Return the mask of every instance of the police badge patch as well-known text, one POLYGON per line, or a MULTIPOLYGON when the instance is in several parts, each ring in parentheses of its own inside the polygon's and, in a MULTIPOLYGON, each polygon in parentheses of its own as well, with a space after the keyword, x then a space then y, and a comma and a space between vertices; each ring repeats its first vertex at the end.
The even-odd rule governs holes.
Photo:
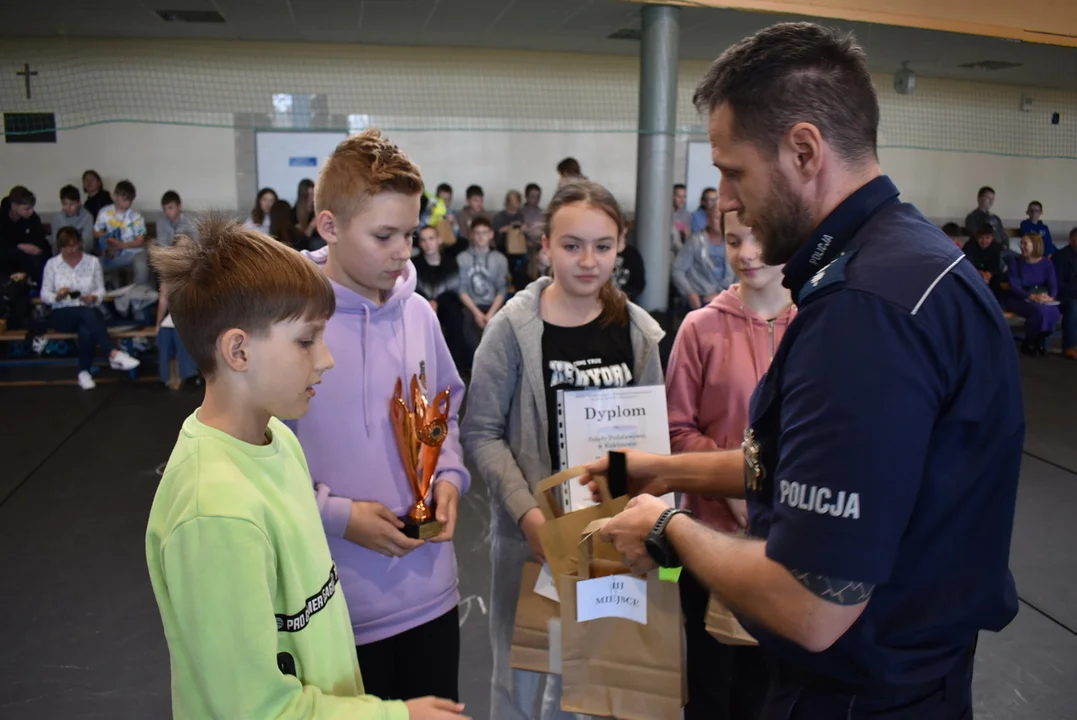
POLYGON ((765 476, 765 470, 759 460, 760 446, 755 437, 754 430, 750 427, 745 430, 742 446, 745 462, 745 481, 747 489, 758 492, 761 488, 761 482, 765 476))

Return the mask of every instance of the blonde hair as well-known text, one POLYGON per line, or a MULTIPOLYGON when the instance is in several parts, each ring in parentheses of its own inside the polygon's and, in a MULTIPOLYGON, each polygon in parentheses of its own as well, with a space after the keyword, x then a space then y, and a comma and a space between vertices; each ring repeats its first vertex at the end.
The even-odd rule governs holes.
POLYGON ((1044 243, 1042 237, 1039 233, 1028 233, 1023 236, 1023 239, 1028 239, 1032 246, 1032 255, 1033 259, 1041 259, 1044 255, 1044 243))
POLYGON ((315 186, 315 212, 330 211, 339 225, 345 227, 361 210, 366 199, 383 192, 394 192, 410 195, 421 195, 424 186, 419 169, 400 148, 382 136, 378 129, 370 129, 347 138, 338 145, 323 167, 315 186))
MULTIPOLYGON (((561 186, 547 206, 544 231, 547 238, 552 239, 553 220, 559 210, 569 205, 582 204, 604 212, 616 225, 618 246, 624 236, 626 227, 623 212, 613 195, 604 187, 597 183, 582 179, 578 179, 561 186)), ((618 288, 612 275, 602 287, 598 296, 603 306, 601 325, 605 327, 612 324, 624 326, 628 323, 627 296, 618 288)))
POLYGON ((211 214, 199 223, 200 242, 179 234, 171 247, 155 246, 150 249, 151 261, 167 291, 167 303, 181 341, 204 376, 211 377, 216 369, 216 345, 222 334, 235 327, 253 335, 265 334, 277 322, 302 318, 327 319, 335 310, 335 296, 329 281, 315 264, 295 251, 255 230, 244 228, 230 218, 211 214))

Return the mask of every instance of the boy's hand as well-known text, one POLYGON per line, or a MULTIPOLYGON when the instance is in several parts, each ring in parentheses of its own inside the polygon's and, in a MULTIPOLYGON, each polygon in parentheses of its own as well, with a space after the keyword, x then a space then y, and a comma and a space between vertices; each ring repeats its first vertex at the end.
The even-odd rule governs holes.
POLYGON ((95 295, 83 295, 82 298, 82 302, 87 305, 95 304, 97 299, 95 295))
POLYGON ((435 543, 450 541, 453 539, 457 515, 459 496, 459 490, 451 483, 447 481, 440 481, 435 483, 433 493, 436 520, 443 524, 443 529, 438 535, 430 539, 430 542, 435 543))
POLYGON ((474 319, 476 323, 480 329, 484 329, 487 324, 487 319, 485 315, 480 311, 476 310, 473 314, 474 319))
POLYGON ((462 715, 465 705, 448 700, 432 697, 424 697, 417 699, 410 700, 405 703, 408 710, 410 720, 448 720, 454 718, 462 718, 466 720, 471 720, 466 716, 462 715))
POLYGON ((531 508, 521 519, 519 524, 527 540, 536 562, 545 563, 544 555, 538 535, 538 528, 546 522, 545 517, 539 508, 531 508))
POLYGON ((424 544, 422 540, 408 538, 401 531, 404 525, 386 506, 377 502, 353 501, 350 517, 344 535, 346 540, 389 557, 402 557, 424 544))

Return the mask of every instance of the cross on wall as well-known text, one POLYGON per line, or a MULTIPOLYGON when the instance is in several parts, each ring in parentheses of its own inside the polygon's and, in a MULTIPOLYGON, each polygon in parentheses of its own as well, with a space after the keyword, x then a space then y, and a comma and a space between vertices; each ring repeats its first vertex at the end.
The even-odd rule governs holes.
POLYGON ((32 99, 31 84, 32 77, 36 77, 39 73, 36 71, 31 71, 29 63, 24 63, 23 70, 15 73, 18 76, 23 77, 25 85, 25 89, 26 99, 28 100, 32 99))

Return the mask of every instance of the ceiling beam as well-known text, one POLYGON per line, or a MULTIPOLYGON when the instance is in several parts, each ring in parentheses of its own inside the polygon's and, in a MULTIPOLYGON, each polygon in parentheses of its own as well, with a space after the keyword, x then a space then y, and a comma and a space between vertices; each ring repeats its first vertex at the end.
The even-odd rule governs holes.
POLYGON ((1077 4, 1070 0, 952 0, 803 0, 627 0, 631 2, 643 2, 691 7, 707 7, 838 19, 1011 39, 1034 43, 1077 47, 1077 4))

